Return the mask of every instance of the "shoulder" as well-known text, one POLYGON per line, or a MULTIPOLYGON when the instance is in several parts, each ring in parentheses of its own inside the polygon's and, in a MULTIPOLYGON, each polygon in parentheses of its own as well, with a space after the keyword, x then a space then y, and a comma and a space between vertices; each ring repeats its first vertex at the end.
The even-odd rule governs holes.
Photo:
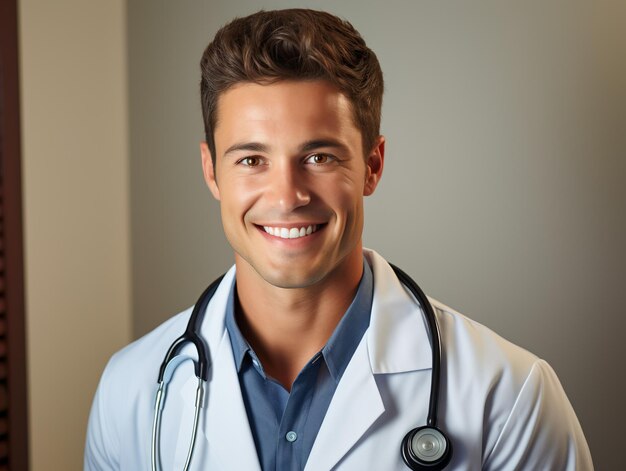
POLYGON ((431 300, 440 328, 443 346, 442 371, 446 393, 445 420, 456 433, 463 434, 471 427, 474 437, 479 437, 484 469, 503 469, 512 463, 517 463, 520 469, 593 469, 589 452, 580 424, 555 372, 547 362, 521 347, 510 342, 488 328, 435 300, 431 300), (467 428, 467 422, 459 427, 458 416, 467 418, 474 425, 467 428))
MULTIPOLYGON (((548 363, 525 349, 507 340, 490 329, 436 300, 429 299, 437 320, 442 348, 439 420, 455 444, 455 464, 460 467, 466 462, 481 463, 482 469, 592 469, 587 445, 574 412, 556 375, 548 363)), ((424 371, 430 368, 430 333, 422 319, 422 310, 415 298, 404 290, 384 259, 371 251, 365 253, 375 272, 375 301, 373 306, 369 350, 374 373, 424 371)), ((411 375, 401 375, 410 386, 411 375)))
POLYGON ((149 333, 114 354, 109 361, 102 375, 92 404, 87 431, 84 466, 86 470, 122 469, 129 463, 139 462, 142 458, 142 451, 148 449, 145 440, 144 433, 135 433, 146 428, 146 424, 150 424, 159 365, 170 343, 183 332, 185 324, 191 313, 190 308, 170 319, 149 333))
POLYGON ((488 417, 506 417, 514 407, 526 383, 536 377, 534 370, 550 369, 547 363, 525 349, 512 343, 485 326, 471 319, 438 301, 430 299, 435 311, 440 332, 442 347, 442 378, 449 395, 455 402, 462 398, 454 397, 460 390, 480 404, 481 414, 488 417))
POLYGON ((469 318, 435 299, 429 298, 436 315, 444 348, 444 354, 448 362, 462 361, 464 369, 469 365, 480 365, 482 370, 487 366, 503 374, 505 369, 510 374, 518 376, 522 379, 526 377, 532 368, 539 360, 537 356, 523 348, 507 340, 489 328, 469 318))
MULTIPOLYGON (((134 393, 139 394, 148 389, 152 392, 157 382, 159 368, 164 359, 167 352, 172 343, 184 333, 193 310, 193 306, 168 319, 153 330, 125 347, 114 354, 109 361, 102 376, 98 389, 103 390, 108 394, 113 395, 119 394, 126 395, 134 393)), ((206 306, 200 334, 210 346, 221 338, 224 327, 224 311, 227 297, 231 290, 234 276, 234 269, 232 268, 224 278, 206 306)), ((196 353, 191 344, 187 344, 179 353, 188 354, 195 359, 196 353)))
POLYGON ((191 308, 174 316, 150 332, 113 354, 105 368, 100 380, 97 392, 97 397, 102 408, 109 411, 112 420, 127 413, 124 406, 134 403, 151 401, 156 387, 159 367, 171 343, 184 332, 187 321, 191 314, 191 308))
POLYGON ((171 343, 184 332, 186 324, 191 314, 192 307, 175 315, 148 333, 113 354, 106 367, 103 376, 108 378, 120 376, 136 381, 150 376, 152 380, 156 383, 160 360, 156 359, 164 356, 171 343), (153 364, 152 372, 145 366, 149 359, 153 364))

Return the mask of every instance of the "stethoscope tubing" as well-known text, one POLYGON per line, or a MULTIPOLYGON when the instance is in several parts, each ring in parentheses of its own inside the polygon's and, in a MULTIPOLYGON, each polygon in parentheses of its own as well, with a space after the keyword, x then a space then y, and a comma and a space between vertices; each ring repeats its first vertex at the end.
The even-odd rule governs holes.
POLYGON ((196 377, 200 378, 207 382, 209 378, 210 357, 208 347, 205 341, 199 335, 200 330, 204 315, 209 303, 222 280, 224 276, 223 274, 209 285, 199 298, 195 305, 188 323, 185 332, 172 343, 168 350, 159 370, 157 381, 160 384, 163 380, 166 368, 169 363, 181 350, 188 343, 192 343, 195 347, 198 353, 198 361, 195 365, 195 371, 196 377))
POLYGON ((398 267, 390 263, 390 265, 399 279, 417 299, 423 310, 427 321, 431 339, 432 360, 431 381, 429 404, 429 409, 427 417, 427 425, 430 427, 436 427, 438 418, 438 402, 440 386, 441 357, 442 352, 440 331, 432 305, 423 291, 412 278, 398 267))
POLYGON ((188 343, 192 343, 196 348, 198 355, 198 361, 194 362, 195 374, 198 380, 196 395, 192 435, 183 471, 188 471, 194 449, 199 424, 200 412, 204 399, 204 386, 208 381, 209 377, 210 357, 208 346, 199 334, 204 315, 208 305, 224 276, 222 275, 208 286, 198 300, 195 305, 185 331, 182 335, 175 340, 169 348, 159 370, 157 381, 158 388, 155 400, 155 408, 151 438, 151 471, 157 471, 161 470, 160 443, 160 434, 162 413, 167 387, 166 371, 169 364, 177 357, 184 346, 188 343))

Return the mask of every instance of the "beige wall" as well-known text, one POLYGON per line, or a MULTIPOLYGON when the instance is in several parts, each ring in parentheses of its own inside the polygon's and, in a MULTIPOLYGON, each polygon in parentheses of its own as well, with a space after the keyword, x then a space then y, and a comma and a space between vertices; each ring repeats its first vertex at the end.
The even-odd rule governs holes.
POLYGON ((130 339, 129 231, 125 1, 20 0, 19 5, 23 150, 23 171, 27 314, 27 342, 30 418, 31 470, 36 471, 64 471, 81 469, 85 429, 90 404, 100 374, 108 357, 130 339))

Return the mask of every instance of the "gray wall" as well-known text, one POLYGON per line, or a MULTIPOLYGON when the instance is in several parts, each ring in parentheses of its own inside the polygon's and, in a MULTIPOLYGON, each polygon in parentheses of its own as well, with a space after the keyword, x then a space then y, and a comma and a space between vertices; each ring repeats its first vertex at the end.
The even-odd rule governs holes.
MULTIPOLYGON (((618 469, 626 412, 624 405, 625 314, 626 220, 626 4, 622 2, 363 2, 355 0, 307 2, 312 6, 331 11, 352 21, 380 57, 386 80, 383 131, 388 140, 385 174, 376 194, 367 201, 365 242, 412 274, 427 292, 548 360, 558 373, 583 425, 598 469, 618 469)), ((132 269, 135 337, 192 303, 203 287, 233 261, 221 231, 218 208, 202 181, 198 144, 203 135, 198 100, 198 59, 216 28, 235 16, 265 9, 308 4, 282 1, 128 1, 131 150, 132 269)))

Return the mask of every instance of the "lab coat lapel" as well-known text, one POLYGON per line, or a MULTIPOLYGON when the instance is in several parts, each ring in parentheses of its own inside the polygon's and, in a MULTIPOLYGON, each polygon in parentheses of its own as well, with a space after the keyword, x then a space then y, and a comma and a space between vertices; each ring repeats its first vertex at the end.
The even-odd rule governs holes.
POLYGON ((364 254, 373 270, 375 286, 370 324, 367 334, 368 349, 373 374, 398 373, 428 369, 432 368, 432 353, 429 334, 424 312, 417 302, 396 276, 388 262, 375 252, 365 249, 364 254))
POLYGON ((306 464, 305 471, 323 470, 330 470, 352 447, 370 427, 375 420, 385 411, 379 391, 369 365, 366 341, 361 341, 336 390, 320 429, 306 464))
POLYGON ((243 400, 229 336, 225 326, 225 315, 227 300, 235 274, 234 266, 226 275, 209 307, 202 328, 203 337, 208 340, 212 357, 210 377, 204 400, 206 411, 203 426, 204 436, 198 438, 206 441, 202 445, 208 448, 209 455, 216 457, 219 464, 218 469, 232 469, 260 471, 260 467, 253 438, 243 400))
MULTIPOLYGON (((211 349, 213 360, 210 379, 205 388, 202 415, 195 447, 192 469, 204 469, 210 467, 220 469, 243 469, 253 471, 260 471, 256 450, 244 405, 241 396, 240 387, 228 333, 224 331, 222 341, 211 349)), ((173 469, 181 469, 186 458, 195 403, 197 378, 191 373, 180 391, 180 399, 184 404, 183 420, 181 420, 173 469)))
MULTIPOLYGON (((201 329, 202 336, 208 343, 210 355, 209 381, 205 387, 202 416, 196 441, 196 449, 192 461, 192 469, 234 469, 250 471, 261 471, 243 400, 229 336, 225 326, 225 310, 228 296, 233 282, 234 268, 227 273, 207 308, 201 329)), ((193 413, 197 378, 191 374, 181 390, 181 399, 185 404, 185 415, 190 423, 193 413)), ((177 469, 181 469, 187 452, 188 441, 179 440, 175 464, 180 465, 177 469)), ((183 435, 182 425, 179 436, 183 435)))
POLYGON ((341 379, 319 431, 304 471, 331 470, 345 456, 385 412, 385 406, 375 378, 377 374, 390 374, 429 369, 432 365, 430 341, 421 309, 402 285, 387 262, 375 252, 365 249, 364 253, 373 271, 375 283, 370 325, 341 379))
POLYGON ((206 444, 209 450, 209 454, 216 454, 222 469, 232 469, 256 471, 260 471, 260 467, 253 438, 249 424, 247 415, 242 397, 231 345, 228 333, 224 330, 224 336, 215 356, 213 372, 213 376, 209 384, 206 418, 204 426, 206 444))

